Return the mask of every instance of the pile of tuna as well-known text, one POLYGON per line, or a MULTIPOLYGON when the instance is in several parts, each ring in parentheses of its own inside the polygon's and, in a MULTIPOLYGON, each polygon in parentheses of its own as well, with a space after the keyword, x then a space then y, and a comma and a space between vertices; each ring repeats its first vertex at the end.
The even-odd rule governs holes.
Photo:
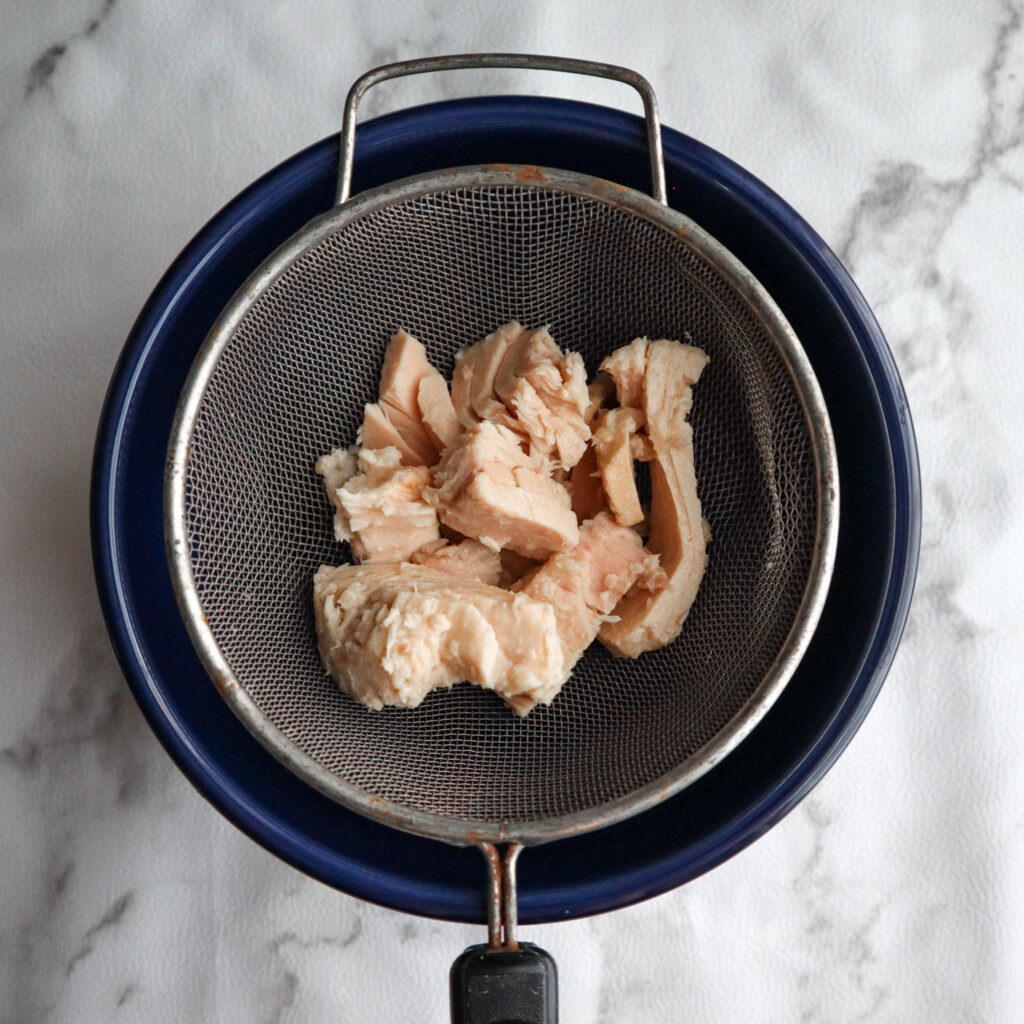
POLYGON ((689 414, 694 385, 708 361, 701 349, 674 341, 639 338, 605 358, 589 387, 581 355, 562 352, 545 327, 529 330, 514 321, 458 354, 451 390, 418 341, 403 330, 394 335, 385 353, 378 402, 367 405, 356 445, 327 453, 315 465, 335 507, 334 536, 349 543, 357 565, 321 566, 314 579, 314 606, 321 659, 342 690, 371 708, 419 705, 429 691, 464 680, 494 691, 520 716, 553 700, 595 637, 618 656, 635 657, 677 638, 703 577, 709 532, 698 500, 689 414), (650 463, 651 506, 641 504, 634 462, 650 463))

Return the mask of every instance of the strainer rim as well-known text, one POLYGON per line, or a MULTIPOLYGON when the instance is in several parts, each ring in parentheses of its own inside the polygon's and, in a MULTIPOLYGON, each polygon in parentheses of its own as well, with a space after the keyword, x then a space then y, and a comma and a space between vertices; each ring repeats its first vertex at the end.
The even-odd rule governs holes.
POLYGON ((450 168, 407 177, 364 192, 314 218, 270 254, 243 283, 215 321, 197 353, 179 397, 170 435, 164 485, 164 537, 173 589, 186 629, 206 672, 229 707, 264 748, 301 779, 345 807, 388 826, 458 845, 487 841, 516 841, 531 846, 610 825, 649 809, 694 782, 730 753, 765 716, 795 671, 813 635, 827 595, 837 548, 839 492, 837 458, 828 415, 818 381, 796 334, 768 292, 738 258, 688 216, 640 192, 596 176, 533 165, 489 164, 450 168), (454 189, 501 186, 572 192, 638 216, 669 232, 726 272, 771 337, 795 386, 807 425, 815 467, 817 518, 814 548, 801 601, 786 640, 756 689, 723 729, 669 772, 627 795, 584 810, 532 821, 503 823, 457 819, 396 804, 341 779, 305 753, 270 722, 234 674, 203 612, 189 554, 184 484, 192 434, 201 403, 220 354, 247 311, 305 252, 361 217, 393 203, 454 189))

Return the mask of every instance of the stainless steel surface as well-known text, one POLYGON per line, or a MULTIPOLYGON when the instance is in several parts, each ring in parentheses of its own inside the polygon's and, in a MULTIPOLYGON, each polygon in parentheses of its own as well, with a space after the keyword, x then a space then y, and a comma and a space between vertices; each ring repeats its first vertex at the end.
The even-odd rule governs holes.
POLYGON ((454 843, 541 842, 611 824, 661 801, 710 769, 758 723, 789 679, 817 623, 834 559, 838 501, 835 454, 821 394, 799 342, 771 299, 740 263, 689 219, 641 194, 591 177, 539 167, 470 167, 412 178, 361 195, 315 220, 269 258, 240 290, 211 331, 186 384, 172 436, 166 490, 166 526, 172 577, 191 637, 226 700, 262 743, 302 778, 336 800, 387 824, 454 843), (317 456, 354 438, 365 402, 375 400, 381 357, 389 335, 401 325, 423 340, 435 365, 450 374, 455 352, 514 316, 529 324, 549 323, 559 344, 582 353, 592 374, 604 355, 640 334, 690 340, 708 350, 712 361, 696 388, 692 417, 700 495, 713 533, 706 578, 680 638, 666 649, 622 662, 594 643, 553 705, 518 720, 491 694, 466 684, 430 695, 418 710, 369 711, 338 691, 317 660, 311 609, 311 575, 321 562, 340 564, 350 553, 332 539, 331 510, 313 467, 317 456))
POLYGON ((481 53, 430 57, 398 62, 378 67, 361 76, 352 86, 346 98, 341 133, 341 148, 336 203, 340 205, 349 199, 354 155, 358 106, 365 93, 375 85, 388 80, 429 72, 494 68, 524 69, 570 73, 619 81, 634 88, 642 98, 651 170, 652 195, 663 204, 667 204, 667 196, 660 125, 656 96, 649 82, 635 71, 619 66, 590 61, 548 56, 499 53, 481 53))
POLYGON ((488 871, 488 894, 487 909, 488 947, 495 951, 502 949, 503 931, 502 925, 503 909, 502 888, 503 884, 501 856, 495 844, 485 842, 478 844, 486 860, 488 871))
POLYGON ((513 843, 508 846, 502 859, 502 902, 503 948, 512 952, 518 948, 517 925, 518 927, 516 867, 519 855, 523 848, 521 844, 513 843))
POLYGON ((518 949, 517 926, 518 921, 517 898, 516 865, 523 845, 517 843, 509 844, 502 853, 495 844, 482 841, 479 845, 488 867, 488 902, 487 906, 488 948, 494 951, 512 952, 518 949))

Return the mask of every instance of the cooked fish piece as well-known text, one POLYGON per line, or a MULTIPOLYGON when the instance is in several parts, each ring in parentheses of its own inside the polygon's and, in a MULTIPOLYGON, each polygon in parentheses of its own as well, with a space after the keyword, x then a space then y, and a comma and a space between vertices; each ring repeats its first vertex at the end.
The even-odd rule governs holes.
POLYGON ((525 454, 516 435, 506 428, 482 421, 466 431, 445 452, 432 474, 433 486, 425 491, 426 500, 436 508, 443 523, 495 550, 507 547, 529 558, 543 559, 552 553, 573 546, 578 540, 578 529, 567 490, 550 478, 545 467, 525 454))
POLYGON ((357 436, 357 444, 365 449, 376 450, 391 447, 399 451, 402 463, 408 466, 420 466, 436 460, 436 451, 432 444, 428 447, 419 440, 414 438, 414 444, 410 444, 396 426, 388 413, 380 403, 368 403, 364 409, 364 419, 357 436))
POLYGON ((524 379, 530 382, 538 393, 547 401, 556 401, 576 410, 582 417, 589 403, 589 394, 582 358, 578 353, 563 353, 550 334, 547 325, 531 330, 524 330, 509 347, 494 381, 494 392, 507 403, 518 382, 524 379))
POLYGON ((411 556, 411 562, 455 576, 470 579, 493 586, 498 586, 503 578, 503 571, 500 553, 473 539, 466 539, 456 543, 450 543, 442 538, 425 546, 411 556))
POLYGON ((385 351, 380 380, 379 399, 384 405, 403 411, 413 419, 417 414, 417 392, 419 383, 425 376, 440 375, 430 363, 423 345, 412 335, 400 328, 390 339, 385 351))
POLYGON ((415 438, 417 444, 424 443, 433 446, 433 442, 422 420, 419 399, 420 386, 426 379, 438 382, 447 390, 443 377, 429 361, 424 347, 418 340, 403 329, 399 329, 391 338, 385 352, 381 374, 379 402, 386 410, 394 423, 410 442, 415 438))
POLYGON ((580 353, 563 353, 545 326, 532 331, 523 331, 509 345, 494 380, 494 390, 512 416, 511 420, 498 420, 526 437, 532 454, 551 455, 566 470, 575 465, 583 455, 591 431, 583 418, 589 402, 584 362, 580 353))
POLYGON ((600 371, 608 374, 614 380, 619 406, 643 408, 644 383, 647 366, 647 350, 650 343, 646 337, 635 338, 631 343, 616 350, 600 364, 600 371))
POLYGON ((319 652, 324 666, 344 691, 370 708, 379 709, 386 705, 417 707, 431 690, 465 680, 495 691, 520 715, 525 715, 537 703, 550 703, 564 681, 564 659, 551 604, 419 565, 405 564, 320 567, 314 578, 313 594, 319 652))
POLYGON ((458 420, 467 427, 484 420, 506 427, 522 436, 531 454, 548 456, 567 469, 579 462, 589 438, 589 429, 583 417, 589 401, 583 359, 578 353, 563 353, 544 326, 530 331, 516 321, 512 321, 457 355, 451 395, 458 420))
POLYGON ((646 462, 650 462, 654 457, 654 450, 650 441, 645 435, 637 433, 632 435, 630 439, 630 450, 632 457, 635 461, 646 462))
POLYGON ((458 356, 451 392, 417 340, 403 330, 393 335, 385 355, 378 402, 367 404, 357 446, 325 454, 315 465, 335 506, 335 537, 349 541, 360 565, 320 568, 313 583, 320 658, 343 690, 370 707, 419 705, 430 690, 465 680, 495 691, 520 716, 553 699, 595 635, 617 655, 633 657, 674 640, 695 598, 706 564, 708 533, 697 496, 689 415, 693 388, 708 360, 702 350, 676 342, 639 338, 608 356, 589 388, 580 354, 562 352, 545 327, 530 330, 513 320, 458 356), (639 503, 633 461, 651 461, 652 505, 648 515, 639 503), (651 531, 646 549, 638 529, 651 531))
POLYGON ((438 386, 448 394, 444 379, 428 360, 423 344, 401 328, 390 340, 384 354, 378 402, 366 406, 361 443, 368 448, 391 446, 398 448, 406 465, 434 465, 443 446, 438 446, 423 420, 419 402, 420 385, 426 380, 436 382, 427 387, 436 393, 438 386))
POLYGON ((646 550, 636 532, 615 522, 607 513, 602 512, 585 522, 580 529, 580 542, 568 551, 554 555, 541 567, 519 582, 514 589, 531 597, 549 602, 554 609, 565 660, 564 671, 566 675, 596 636, 600 627, 624 595, 637 584, 655 590, 664 585, 666 576, 658 566, 658 556, 646 550))
POLYGON ((424 427, 437 451, 441 452, 456 440, 462 429, 457 417, 449 392, 447 383, 439 373, 424 376, 419 382, 417 394, 417 404, 424 427))
POLYGON ((616 521, 626 527, 642 522, 644 515, 637 489, 633 464, 632 441, 646 421, 643 412, 634 408, 620 407, 603 412, 596 420, 592 443, 605 494, 616 521))
POLYGON ((336 499, 348 530, 354 556, 361 562, 395 562, 405 560, 425 545, 439 538, 439 526, 435 509, 425 500, 424 491, 430 482, 430 470, 423 466, 402 466, 400 452, 393 447, 376 450, 361 449, 358 458, 358 473, 347 480, 336 492, 336 499))
POLYGON ((467 428, 481 421, 490 420, 507 425, 507 412, 494 390, 495 377, 510 346, 527 332, 518 321, 510 321, 482 340, 457 354, 450 395, 459 420, 467 428))
POLYGON ((338 492, 347 481, 358 473, 358 446, 353 445, 347 448, 340 448, 320 457, 315 466, 315 471, 323 478, 326 494, 336 509, 333 525, 335 539, 342 542, 351 540, 351 530, 347 515, 341 504, 338 492))
POLYGON ((618 621, 604 623, 598 636, 617 656, 632 657, 668 644, 678 636, 695 598, 706 567, 707 525, 702 517, 693 458, 692 427, 685 419, 692 405, 692 389, 708 362, 708 356, 698 348, 673 341, 639 339, 626 347, 628 354, 620 357, 621 350, 604 362, 621 389, 618 396, 635 398, 637 353, 643 351, 641 408, 646 420, 645 431, 653 449, 649 549, 658 554, 667 577, 667 586, 653 594, 634 590, 614 608, 618 621))

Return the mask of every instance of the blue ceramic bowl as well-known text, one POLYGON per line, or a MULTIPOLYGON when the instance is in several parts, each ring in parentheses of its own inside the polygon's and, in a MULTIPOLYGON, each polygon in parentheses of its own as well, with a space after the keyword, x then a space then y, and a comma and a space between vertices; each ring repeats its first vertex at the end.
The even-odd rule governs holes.
MULTIPOLYGON (((817 373, 831 416, 838 454, 842 501, 838 555, 828 601, 809 651, 784 693, 752 735, 715 769, 662 806, 616 826, 525 852, 520 867, 520 919, 527 923, 566 919, 625 906, 686 882, 738 852, 780 820, 823 776, 858 728, 884 680, 907 616, 919 548, 920 498, 915 442, 906 401, 890 352, 868 306, 837 259, 804 221, 765 186, 719 153, 668 129, 664 138, 670 201, 730 248, 764 284, 795 328, 817 373)), ((338 140, 326 139, 279 165, 226 206, 192 241, 161 280, 129 336, 112 379, 98 431, 93 474, 92 527, 96 574, 108 628, 129 684, 151 726, 175 762, 203 795, 249 836, 297 868, 352 895, 397 909, 455 920, 484 921, 484 870, 480 854, 393 831, 340 807, 298 780, 261 748, 221 700, 198 661, 177 611, 164 555, 161 510, 163 470, 172 416, 189 367, 213 320, 251 270, 304 223, 331 206, 337 171, 338 140)), ((515 161, 585 172, 645 190, 649 175, 642 121, 619 111, 562 100, 504 97, 458 101, 411 109, 364 124, 358 134, 354 192, 415 173, 466 164, 515 161)))

